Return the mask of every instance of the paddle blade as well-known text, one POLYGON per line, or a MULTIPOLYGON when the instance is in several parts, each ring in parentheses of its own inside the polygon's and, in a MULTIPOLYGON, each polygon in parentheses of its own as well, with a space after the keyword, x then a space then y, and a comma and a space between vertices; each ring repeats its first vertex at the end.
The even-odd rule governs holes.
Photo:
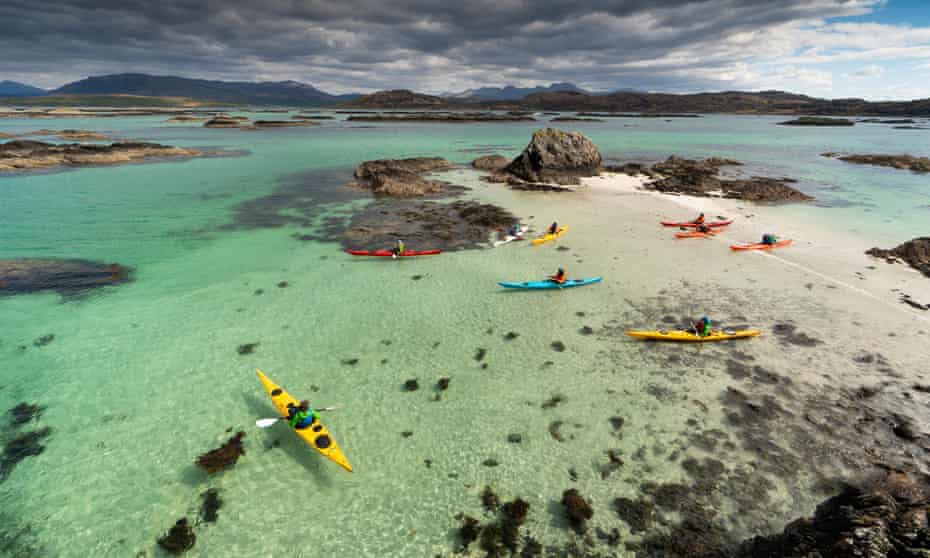
POLYGON ((264 419, 260 419, 256 421, 256 426, 260 428, 266 428, 271 426, 278 422, 281 418, 266 418, 264 419))

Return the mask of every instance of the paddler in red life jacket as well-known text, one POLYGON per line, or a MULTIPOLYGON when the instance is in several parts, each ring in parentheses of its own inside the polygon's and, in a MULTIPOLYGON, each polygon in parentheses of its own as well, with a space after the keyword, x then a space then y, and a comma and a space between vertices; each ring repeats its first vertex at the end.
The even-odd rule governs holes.
POLYGON ((553 222, 549 227, 547 230, 548 235, 549 234, 553 234, 553 235, 557 233, 559 229, 557 222, 553 222))
POLYGON ((310 408, 308 400, 301 400, 298 407, 291 404, 288 405, 288 423, 291 427, 299 430, 308 428, 315 422, 316 418, 315 414, 310 408))
POLYGON ((564 268, 560 267, 555 275, 549 276, 548 279, 555 282, 560 284, 564 284, 567 280, 567 275, 564 268))
POLYGON ((692 221, 691 222, 691 223, 700 225, 705 223, 705 214, 702 212, 697 218, 692 221))

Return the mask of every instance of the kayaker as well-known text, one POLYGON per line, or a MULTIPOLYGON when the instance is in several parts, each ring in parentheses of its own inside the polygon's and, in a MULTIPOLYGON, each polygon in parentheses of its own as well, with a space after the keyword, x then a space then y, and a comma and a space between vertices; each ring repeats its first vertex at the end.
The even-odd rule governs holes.
POLYGON ((565 272, 564 268, 560 267, 555 275, 549 276, 548 279, 557 283, 562 284, 566 282, 567 278, 566 272, 565 272))
POLYGON ((397 239, 394 247, 392 252, 395 257, 403 255, 405 251, 405 244, 403 240, 397 239))
POLYGON ((710 227, 705 224, 702 223, 697 226, 697 231, 706 234, 711 232, 711 231, 710 227))
POLYGON ((307 428, 315 422, 316 418, 315 414, 310 408, 308 400, 302 400, 297 407, 292 404, 288 404, 288 423, 291 427, 299 430, 307 428))
POLYGON ((508 236, 519 237, 521 234, 521 232, 519 223, 514 223, 510 228, 508 232, 508 236))
POLYGON ((700 225, 704 223, 705 221, 705 215, 702 211, 702 213, 700 213, 698 217, 692 221, 691 222, 691 223, 700 225))
POLYGON ((703 316, 699 321, 694 324, 694 330, 696 334, 701 337, 708 337, 711 333, 711 320, 707 316, 703 316))
POLYGON ((765 245, 773 245, 777 243, 777 237, 773 234, 767 233, 763 234, 761 243, 765 245))
POLYGON ((547 230, 548 235, 549 234, 555 234, 557 233, 559 228, 557 222, 553 222, 549 227, 547 230))

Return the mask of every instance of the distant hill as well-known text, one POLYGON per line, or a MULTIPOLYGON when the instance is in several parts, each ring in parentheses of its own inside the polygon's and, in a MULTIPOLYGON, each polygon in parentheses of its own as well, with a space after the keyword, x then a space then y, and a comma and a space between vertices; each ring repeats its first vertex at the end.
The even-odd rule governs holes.
POLYGON ((449 104, 447 100, 437 96, 415 93, 409 90, 392 90, 388 91, 381 91, 371 94, 362 96, 344 103, 340 106, 351 108, 426 109, 441 108, 449 104))
POLYGON ((464 100, 495 101, 499 101, 518 100, 532 94, 551 92, 566 92, 588 93, 588 92, 571 83, 564 82, 562 83, 554 83, 548 86, 540 86, 528 88, 522 88, 509 85, 502 87, 485 87, 474 89, 470 89, 460 93, 449 95, 448 98, 464 100))
POLYGON ((175 97, 223 103, 292 106, 322 106, 335 104, 353 99, 359 95, 330 95, 310 85, 294 81, 272 82, 231 82, 193 79, 171 76, 156 76, 144 74, 116 74, 92 77, 70 83, 50 93, 54 95, 128 95, 158 97, 175 97))
POLYGON ((160 97, 125 95, 44 95, 42 96, 20 97, 0 97, 0 106, 57 107, 138 108, 197 108, 209 106, 225 106, 231 104, 212 101, 203 101, 178 97, 160 97))
POLYGON ((6 81, 0 81, 0 97, 27 97, 47 94, 45 90, 35 87, 17 82, 5 80, 6 81))

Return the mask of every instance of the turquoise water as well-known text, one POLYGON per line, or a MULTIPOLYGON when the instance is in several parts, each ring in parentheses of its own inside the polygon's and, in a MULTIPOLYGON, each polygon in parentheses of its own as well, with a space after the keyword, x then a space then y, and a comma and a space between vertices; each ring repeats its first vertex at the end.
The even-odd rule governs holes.
MULTIPOLYGON (((310 199, 330 202, 314 220, 336 213, 349 202, 332 189, 360 160, 439 155, 463 165, 484 151, 516 156, 540 123, 373 126, 333 121, 318 127, 248 132, 163 123, 161 118, 0 120, 0 133, 45 128, 92 128, 124 138, 230 151, 234 156, 0 177, 0 258, 73 256, 135 267, 135 282, 70 300, 51 293, 0 299, 0 411, 26 400, 48 407, 37 425, 53 428, 43 453, 20 462, 0 487, 6 525, 32 528, 10 549, 39 556, 158 556, 154 540, 181 516, 195 517, 201 491, 218 486, 225 503, 217 523, 198 526, 193 556, 320 555, 393 556, 451 554, 458 511, 480 516, 479 492, 489 483, 506 499, 521 495, 532 507, 526 531, 550 545, 573 537, 556 511, 562 490, 574 486, 593 501, 596 527, 625 529, 608 508, 614 496, 636 496, 638 481, 671 482, 687 477, 668 453, 717 457, 687 443, 685 419, 694 418, 708 429, 721 425, 723 411, 716 397, 733 380, 721 372, 722 349, 697 348, 703 360, 670 366, 665 358, 681 350, 629 344, 619 332, 628 325, 655 325, 664 314, 684 314, 726 296, 715 315, 773 323, 787 314, 808 328, 844 341, 806 354, 788 352, 768 338, 747 345, 760 361, 782 370, 802 370, 812 384, 876 342, 848 324, 864 316, 890 332, 909 319, 868 302, 852 307, 848 293, 804 289, 806 280, 764 258, 725 260, 727 275, 692 281, 688 272, 720 257, 709 242, 672 261, 654 231, 655 217, 641 200, 594 192, 577 200, 518 193, 483 184, 469 171, 452 177, 475 188, 468 196, 501 204, 540 227, 555 218, 573 227, 562 248, 505 247, 396 262, 350 259, 331 243, 295 241, 292 234, 311 232, 314 226, 235 227, 237 205, 303 183, 310 199), (351 476, 311 452, 282 427, 258 431, 253 420, 275 414, 253 373, 258 366, 296 396, 341 408, 322 417, 355 467, 351 476), (567 262, 573 276, 605 275, 605 283, 561 293, 500 293, 496 280, 532 280, 567 262), (195 457, 228 439, 227 428, 246 431, 246 454, 233 469, 209 479, 193 465, 195 457), (599 473, 608 448, 626 456, 625 469, 604 480, 599 473), (765 297, 744 290, 748 281, 774 285, 765 297), (438 402, 432 385, 442 376, 452 381, 438 402), (625 417, 622 437, 609 428, 610 416, 625 417), (548 433, 554 421, 563 421, 561 443, 548 433), (420 380, 416 393, 400 389, 410 377, 420 380), (243 343, 258 343, 253 355, 237 354, 243 343), (565 402, 545 410, 541 405, 555 395, 565 402), (44 347, 32 343, 46 333, 56 337, 44 347)), ((773 126, 778 118, 717 116, 685 120, 622 119, 603 124, 571 123, 594 140, 608 160, 655 159, 671 155, 732 157, 748 163, 745 172, 797 178, 821 203, 776 209, 788 219, 806 220, 887 246, 926 233, 927 178, 901 171, 857 166, 819 157, 824 151, 930 154, 930 135, 866 124, 850 129, 802 129, 773 126)), ((790 492, 815 476, 801 470, 795 480, 775 479, 768 517, 732 526, 749 534, 811 510, 815 499, 790 492)), ((899 372, 917 371, 922 357, 908 339, 894 338, 899 372)), ((751 458, 735 450, 724 458, 729 466, 751 458)))

